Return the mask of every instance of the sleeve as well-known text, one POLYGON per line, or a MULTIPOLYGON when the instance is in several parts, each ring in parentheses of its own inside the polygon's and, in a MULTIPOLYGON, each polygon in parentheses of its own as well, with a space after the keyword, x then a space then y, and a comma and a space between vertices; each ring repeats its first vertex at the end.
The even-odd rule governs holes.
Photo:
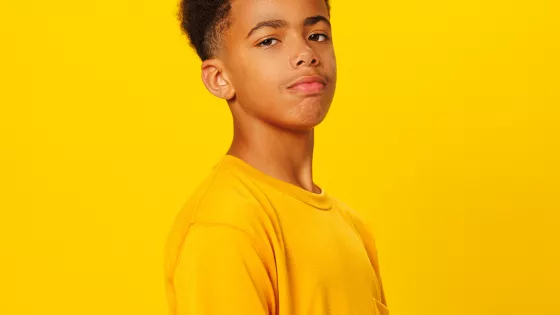
POLYGON ((354 217, 354 224, 363 242, 368 255, 370 261, 377 277, 378 288, 379 294, 379 301, 385 306, 387 306, 386 296, 381 275, 380 270, 378 254, 376 243, 374 236, 370 229, 358 216, 358 218, 354 217))
POLYGON ((175 315, 216 315, 229 314, 233 315, 242 314, 263 315, 274 314, 276 301, 274 291, 273 281, 275 268, 267 262, 266 256, 251 237, 244 231, 228 225, 204 224, 194 224, 190 229, 184 241, 174 270, 173 281, 175 300, 175 315))

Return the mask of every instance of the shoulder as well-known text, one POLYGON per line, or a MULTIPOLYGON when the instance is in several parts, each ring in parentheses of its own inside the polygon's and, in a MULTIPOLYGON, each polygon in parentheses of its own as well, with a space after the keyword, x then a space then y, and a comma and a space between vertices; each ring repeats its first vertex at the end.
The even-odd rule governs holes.
POLYGON ((220 224, 231 225, 238 228, 244 228, 256 222, 260 216, 266 215, 258 199, 259 189, 252 182, 250 178, 223 164, 217 164, 210 174, 197 188, 179 212, 177 220, 190 224, 220 224))
POLYGON ((364 218, 362 214, 347 204, 333 197, 333 199, 342 216, 348 223, 352 225, 356 232, 366 245, 374 245, 375 241, 372 229, 370 225, 364 218))
POLYGON ((259 218, 267 215, 259 201, 258 196, 260 192, 251 179, 243 174, 224 165, 218 165, 212 174, 206 181, 197 191, 195 195, 185 206, 182 210, 188 213, 192 213, 191 222, 194 224, 219 224, 230 225, 237 228, 243 229, 248 228, 259 221, 259 218))
POLYGON ((192 227, 197 227, 220 234, 225 230, 244 235, 247 239, 261 247, 266 247, 266 235, 270 233, 269 215, 255 196, 258 192, 256 188, 252 187, 248 179, 228 168, 218 164, 199 186, 195 190, 178 212, 166 239, 166 255, 170 260, 168 264, 170 269, 192 227))
POLYGON ((264 209, 258 199, 259 190, 248 178, 222 164, 217 164, 212 171, 196 189, 176 215, 169 237, 173 240, 183 240, 192 225, 210 225, 228 227, 245 232, 253 238, 262 232, 264 222, 268 222, 271 214, 264 209))
POLYGON ((332 197, 333 201, 336 205, 342 216, 355 226, 356 226, 356 228, 363 225, 364 223, 363 219, 361 214, 352 207, 347 204, 336 198, 332 197))

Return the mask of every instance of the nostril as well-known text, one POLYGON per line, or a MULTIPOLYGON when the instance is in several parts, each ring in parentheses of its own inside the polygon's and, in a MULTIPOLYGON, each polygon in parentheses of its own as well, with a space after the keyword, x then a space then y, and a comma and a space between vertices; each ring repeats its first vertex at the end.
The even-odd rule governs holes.
POLYGON ((304 62, 305 61, 301 60, 296 64, 299 66, 304 63, 304 62))

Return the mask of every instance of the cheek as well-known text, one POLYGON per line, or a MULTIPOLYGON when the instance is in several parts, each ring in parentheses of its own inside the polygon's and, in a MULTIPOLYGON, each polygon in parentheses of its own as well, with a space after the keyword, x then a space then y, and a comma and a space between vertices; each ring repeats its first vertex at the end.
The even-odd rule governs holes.
POLYGON ((334 51, 335 50, 333 50, 326 54, 326 55, 323 60, 324 60, 325 68, 332 80, 335 81, 337 72, 336 57, 334 51))
POLYGON ((272 65, 272 63, 260 64, 255 62, 251 66, 250 71, 246 71, 246 74, 243 79, 245 81, 239 83, 244 87, 242 93, 246 102, 249 102, 246 105, 253 107, 266 107, 267 111, 271 109, 270 107, 281 97, 281 73, 280 69, 275 69, 272 65))

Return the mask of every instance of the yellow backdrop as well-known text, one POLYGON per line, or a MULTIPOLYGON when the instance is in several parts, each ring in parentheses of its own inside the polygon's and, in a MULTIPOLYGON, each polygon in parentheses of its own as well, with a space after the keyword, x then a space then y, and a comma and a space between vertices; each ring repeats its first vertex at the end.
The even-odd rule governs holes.
MULTIPOLYGON (((388 301, 393 314, 433 315, 560 314, 560 219, 560 61, 560 2, 553 0, 516 1, 512 0, 333 1, 334 37, 339 65, 339 84, 333 107, 325 123, 318 128, 315 171, 318 183, 362 213, 376 233, 388 301)), ((0 211, 0 314, 166 314, 162 258, 164 241, 176 212, 228 146, 232 131, 228 108, 205 90, 199 78, 199 62, 177 27, 175 1, 102 0, 92 1, 2 1, 0 5, 0 211)))

